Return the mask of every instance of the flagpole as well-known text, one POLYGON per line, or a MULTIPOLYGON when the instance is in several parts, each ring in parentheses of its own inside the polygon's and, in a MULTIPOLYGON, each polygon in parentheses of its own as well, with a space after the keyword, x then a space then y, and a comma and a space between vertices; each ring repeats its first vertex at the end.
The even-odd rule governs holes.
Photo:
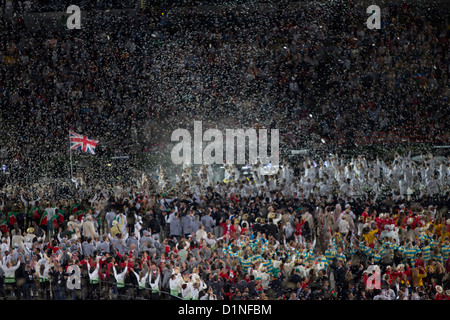
POLYGON ((70 134, 69 135, 69 145, 70 161, 70 177, 71 181, 73 177, 73 170, 72 155, 71 149, 70 134))
POLYGON ((70 167, 71 173, 70 171, 71 175, 71 180, 73 177, 73 168, 72 157, 72 153, 70 149, 70 167))

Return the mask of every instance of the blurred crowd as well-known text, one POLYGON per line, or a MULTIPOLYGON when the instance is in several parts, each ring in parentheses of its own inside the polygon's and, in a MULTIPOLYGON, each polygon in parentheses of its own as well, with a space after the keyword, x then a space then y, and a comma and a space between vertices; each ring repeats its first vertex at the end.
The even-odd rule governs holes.
POLYGON ((94 1, 84 0, 78 0, 70 2, 53 0, 0 0, 0 13, 2 12, 8 14, 33 12, 44 12, 65 11, 69 5, 77 5, 87 10, 97 10, 120 9, 137 8, 139 4, 137 0, 98 0, 94 1))
POLYGON ((164 167, 158 171, 158 180, 145 177, 133 184, 105 184, 101 181, 57 186, 43 185, 21 186, 13 183, 2 190, 0 230, 1 234, 0 297, 7 299, 153 299, 263 300, 268 299, 304 300, 450 300, 450 232, 448 166, 442 162, 438 168, 432 156, 427 156, 421 165, 417 165, 408 157, 397 156, 391 165, 381 159, 371 162, 361 157, 346 160, 336 155, 316 165, 310 158, 306 160, 300 177, 294 176, 292 168, 285 164, 267 176, 257 165, 243 173, 234 166, 226 167, 228 173, 223 181, 216 180, 206 165, 198 170, 186 165, 175 184, 165 180, 164 167), (443 187, 436 192, 430 188, 431 180, 443 187), (75 276, 80 280, 80 287, 74 287, 75 276), (436 175, 429 175, 431 165, 436 175), (394 181, 405 181, 403 186, 394 181), (415 182, 408 185, 410 177, 415 182))
POLYGON ((428 142, 448 142, 448 99, 449 91, 448 30, 444 21, 448 8, 436 4, 418 5, 393 3, 382 8, 382 30, 369 30, 365 24, 368 15, 360 4, 286 4, 281 8, 266 6, 223 6, 204 11, 196 7, 176 7, 167 11, 130 11, 119 13, 88 11, 83 14, 82 30, 50 29, 30 21, 2 18, 1 23, 0 59, 2 71, 0 75, 0 97, 2 112, 2 150, 21 165, 26 172, 56 156, 67 155, 68 128, 100 140, 98 151, 131 154, 150 151, 159 145, 170 143, 170 134, 175 128, 192 126, 194 119, 204 120, 205 127, 279 128, 281 136, 280 148, 283 155, 295 148, 315 148, 325 140, 329 149, 344 145, 428 142))
POLYGON ((45 27, 18 17, 0 17, 0 121, 2 157, 19 164, 19 178, 2 187, 0 297, 11 299, 184 299, 401 300, 450 299, 450 217, 448 213, 449 161, 429 155, 419 161, 406 154, 392 159, 333 156, 336 147, 373 143, 448 143, 449 51, 449 30, 445 20, 449 8, 433 4, 390 4, 382 8, 382 30, 368 30, 366 7, 338 1, 332 4, 284 3, 280 8, 272 5, 210 7, 206 12, 197 7, 177 7, 159 11, 85 12, 81 30, 45 27), (225 167, 226 180, 216 180, 208 167, 185 167, 181 176, 174 179, 162 168, 157 176, 110 184, 85 175, 85 181, 46 184, 18 183, 52 158, 67 155, 69 128, 100 140, 98 154, 154 152, 159 145, 168 142, 173 129, 192 126, 194 120, 202 120, 205 128, 259 127, 280 129, 282 158, 293 148, 313 148, 326 143, 331 153, 327 158, 302 160, 296 169, 285 162, 276 174, 265 175, 256 165, 245 172, 234 166, 225 167), (78 288, 67 286, 79 269, 82 285, 78 288))

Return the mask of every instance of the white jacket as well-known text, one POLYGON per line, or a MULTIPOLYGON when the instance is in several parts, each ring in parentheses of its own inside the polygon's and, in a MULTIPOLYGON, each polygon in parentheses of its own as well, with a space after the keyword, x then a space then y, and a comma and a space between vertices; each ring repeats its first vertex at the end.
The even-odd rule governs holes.
POLYGON ((19 267, 21 263, 18 260, 18 263, 16 265, 9 267, 3 264, 0 264, 0 268, 3 270, 5 278, 15 278, 15 272, 19 267))

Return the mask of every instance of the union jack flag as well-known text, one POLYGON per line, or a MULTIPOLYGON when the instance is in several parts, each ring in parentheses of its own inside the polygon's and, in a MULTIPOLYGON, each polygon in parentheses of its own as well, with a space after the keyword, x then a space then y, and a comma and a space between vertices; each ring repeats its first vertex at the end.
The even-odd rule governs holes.
POLYGON ((97 145, 99 141, 93 139, 89 139, 88 137, 84 135, 78 134, 72 131, 69 131, 70 139, 70 150, 80 150, 84 152, 87 152, 91 154, 95 154, 95 148, 97 145))

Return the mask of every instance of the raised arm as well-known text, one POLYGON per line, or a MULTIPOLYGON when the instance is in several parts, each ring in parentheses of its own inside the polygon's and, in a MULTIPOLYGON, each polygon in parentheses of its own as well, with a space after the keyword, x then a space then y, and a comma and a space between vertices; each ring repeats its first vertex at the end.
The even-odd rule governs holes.
POLYGON ((277 249, 279 245, 280 244, 278 240, 275 240, 276 242, 274 246, 274 249, 277 249))
POLYGON ((25 208, 28 208, 28 202, 23 196, 23 194, 20 195, 21 200, 23 203, 25 208))
POLYGON ((34 201, 33 199, 33 204, 34 204, 42 199, 41 198, 39 195, 38 198, 37 197, 34 201))
POLYGON ((139 275, 133 270, 135 269, 131 269, 132 272, 135 276, 139 284, 139 275))
POLYGON ((143 278, 142 277, 142 281, 143 283, 147 282, 148 277, 149 279, 149 273, 150 275, 149 271, 146 271, 146 272, 143 278))
POLYGON ((6 238, 6 242, 7 240, 6 245, 9 252, 10 249, 10 236, 8 231, 6 238))
POLYGON ((9 269, 14 271, 18 269, 21 264, 21 258, 18 259, 20 260, 16 263, 17 264, 13 266, 9 269))
POLYGON ((91 205, 96 201, 98 197, 97 193, 95 193, 94 197, 91 199, 89 201, 91 205))
POLYGON ((126 264, 126 265, 123 272, 120 274, 119 273, 119 277, 125 277, 126 273, 128 269, 128 264, 126 264))
POLYGON ((99 260, 97 257, 96 268, 92 273, 89 271, 89 267, 88 269, 89 275, 92 276, 96 274, 97 272, 98 274, 99 268, 99 260))
POLYGON ((58 232, 57 237, 57 238, 60 244, 61 243, 63 242, 63 239, 67 239, 67 237, 61 238, 60 233, 60 232, 58 232))

